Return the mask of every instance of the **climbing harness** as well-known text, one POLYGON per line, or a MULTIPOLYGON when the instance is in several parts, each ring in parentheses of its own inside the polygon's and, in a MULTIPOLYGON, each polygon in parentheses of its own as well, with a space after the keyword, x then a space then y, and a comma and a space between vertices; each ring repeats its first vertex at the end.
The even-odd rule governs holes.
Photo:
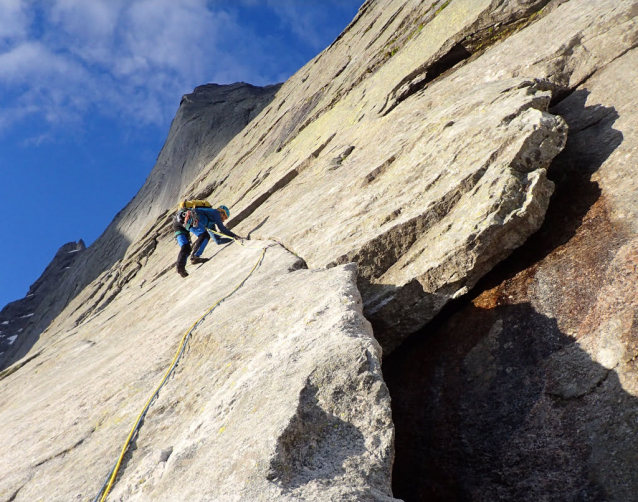
POLYGON ((199 221, 197 213, 195 210, 187 210, 184 214, 184 221, 183 225, 188 229, 192 227, 197 227, 199 223, 199 221))
POLYGON ((161 389, 175 369, 185 349, 189 339, 192 333, 218 305, 231 296, 244 285, 261 263, 264 257, 266 250, 275 244, 271 244, 262 248, 246 246, 238 240, 220 233, 210 230, 212 232, 225 237, 230 238, 244 247, 254 249, 262 249, 262 253, 250 272, 240 283, 237 287, 210 307, 189 329, 183 336, 176 353, 169 368, 162 379, 160 383, 146 403, 142 411, 138 416, 136 421, 127 438, 117 461, 104 482, 93 502, 104 502, 113 486, 125 454, 134 436, 138 431, 152 403, 158 395, 161 389))

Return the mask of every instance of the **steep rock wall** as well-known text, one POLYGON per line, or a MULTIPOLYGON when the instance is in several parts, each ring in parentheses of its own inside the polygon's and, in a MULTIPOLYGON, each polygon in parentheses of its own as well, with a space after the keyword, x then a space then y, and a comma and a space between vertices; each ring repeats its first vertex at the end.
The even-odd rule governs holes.
MULTIPOLYGON (((397 432, 397 462, 395 470, 395 494, 407 500, 563 500, 620 501, 636 499, 636 448, 638 377, 636 369, 638 304, 637 223, 638 94, 635 89, 638 65, 638 49, 633 49, 593 72, 550 111, 563 116, 571 128, 566 148, 554 161, 547 174, 557 185, 542 230, 474 290, 471 302, 463 302, 418 334, 384 363, 384 373, 391 389, 397 432)), ((635 22, 625 24, 624 38, 635 37, 635 22)))
POLYGON ((97 291, 117 288, 113 283, 85 288, 42 335, 23 364, 0 373, 2 440, 0 495, 1 500, 93 500, 116 460, 130 428, 169 366, 183 333, 211 306, 228 296, 197 328, 178 367, 153 404, 127 455, 109 500, 391 500, 390 478, 393 455, 393 431, 388 393, 379 369, 381 351, 363 314, 361 298, 356 288, 356 269, 352 264, 329 270, 306 270, 302 261, 274 243, 252 243, 250 248, 235 244, 217 249, 212 260, 194 270, 186 282, 173 271, 175 245, 168 232, 140 271, 129 279, 103 309, 97 291))
MULTIPOLYGON (((389 398, 379 372, 380 350, 360 312, 369 318, 386 355, 396 350, 387 362, 399 439, 395 489, 405 499, 631 500, 634 420, 633 355, 635 198, 633 177, 635 104, 633 89, 638 7, 631 0, 411 1, 366 1, 354 21, 334 43, 281 87, 274 100, 218 153, 178 197, 197 197, 232 206, 234 228, 241 234, 278 242, 304 259, 311 271, 281 247, 277 259, 259 266, 263 281, 240 290, 213 319, 181 370, 189 383, 182 399, 163 392, 127 458, 114 494, 125 500, 171 497, 232 499, 388 500, 393 453, 389 398), (523 246, 508 262, 508 282, 490 269, 523 246), (468 308, 447 321, 452 300, 468 308), (360 305, 349 260, 357 263, 360 305), (464 297, 475 285, 481 294, 469 305, 464 297), (434 323, 402 345, 404 339, 434 318, 434 323)), ((60 289, 65 308, 23 361, 1 374, 2 422, 24 424, 24 431, 3 432, 10 456, 3 457, 2 494, 13 500, 33 500, 48 486, 59 500, 86 496, 109 465, 120 441, 173 350, 182 330, 219 290, 229 291, 254 251, 235 246, 211 251, 215 260, 191 271, 185 282, 172 271, 175 252, 166 214, 159 210, 144 227, 123 225, 135 234, 114 264, 96 258, 60 289), (101 274, 85 288, 88 276, 101 274)), ((108 232, 85 256, 109 257, 108 232)))
POLYGON ((285 83, 275 100, 211 165, 189 193, 232 202, 236 230, 263 238, 275 238, 306 260, 311 267, 332 266, 350 261, 358 263, 366 313, 387 354, 406 337, 433 317, 447 301, 466 292, 477 280, 539 228, 554 186, 546 180, 545 169, 564 145, 568 130, 562 118, 546 113, 556 86, 551 81, 517 77, 515 71, 501 78, 486 78, 479 59, 465 66, 474 81, 452 86, 446 78, 434 78, 457 60, 447 56, 455 45, 513 18, 527 19, 547 2, 527 2, 525 7, 498 8, 495 2, 367 2, 351 25, 334 44, 285 83))
POLYGON ((571 93, 586 77, 632 48, 636 42, 633 2, 587 0, 514 2, 457 0, 446 2, 367 2, 337 41, 284 84, 273 103, 215 159, 188 194, 232 202, 236 230, 262 238, 276 238, 315 267, 355 261, 360 267, 360 283, 366 311, 387 354, 406 337, 430 320, 451 299, 466 293, 475 282, 540 227, 554 185, 546 180, 545 169, 564 145, 569 129, 560 117, 547 113, 549 104, 571 93))
MULTIPOLYGON (((209 84, 196 88, 193 93, 183 96, 175 118, 172 122, 168 137, 155 165, 141 189, 127 206, 121 210, 103 233, 86 251, 74 256, 73 263, 54 276, 45 272, 33 287, 43 281, 48 284, 39 290, 37 297, 37 312, 15 341, 11 348, 0 359, 0 370, 27 354, 39 336, 73 298, 95 279, 113 266, 118 270, 118 261, 122 259, 132 243, 146 237, 158 218, 178 202, 184 186, 189 185, 207 163, 217 155, 235 135, 239 133, 273 98, 280 85, 273 85, 262 88, 242 83, 228 85, 209 84)), ((155 241, 149 241, 141 253, 140 260, 152 251, 155 241)), ((135 273, 136 266, 129 266, 126 273, 135 273)), ((111 272, 110 276, 117 280, 116 273, 111 272)))

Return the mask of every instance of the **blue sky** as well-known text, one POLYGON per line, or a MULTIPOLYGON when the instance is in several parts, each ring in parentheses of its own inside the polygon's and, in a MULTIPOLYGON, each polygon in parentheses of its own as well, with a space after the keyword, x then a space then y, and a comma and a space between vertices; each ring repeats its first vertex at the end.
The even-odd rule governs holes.
POLYGON ((83 238, 88 246, 99 236, 118 211, 136 194, 155 163, 182 95, 205 83, 230 83, 242 81, 260 86, 283 81, 329 45, 355 16, 362 0, 0 0, 0 201, 4 212, 3 236, 0 240, 0 309, 7 303, 22 297, 64 243, 83 238))

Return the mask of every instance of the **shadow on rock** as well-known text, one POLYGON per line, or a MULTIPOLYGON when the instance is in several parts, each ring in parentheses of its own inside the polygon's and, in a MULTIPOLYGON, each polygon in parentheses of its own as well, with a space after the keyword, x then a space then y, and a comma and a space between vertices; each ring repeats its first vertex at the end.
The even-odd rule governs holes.
POLYGON ((638 448, 635 432, 638 422, 638 400, 623 389, 615 372, 598 364, 569 337, 560 332, 555 320, 537 313, 529 303, 485 309, 470 305, 430 329, 429 338, 412 339, 384 361, 384 375, 392 396, 393 417, 396 429, 396 457, 393 474, 393 495, 406 501, 441 500, 485 501, 504 500, 598 501, 611 500, 632 500, 638 492, 638 448))
POLYGON ((592 176, 619 146, 623 140, 623 134, 612 127, 619 116, 615 108, 598 105, 586 107, 586 102, 589 92, 585 90, 577 90, 553 107, 550 112, 562 116, 569 124, 569 134, 565 149, 553 161, 548 170, 548 178, 555 183, 555 191, 552 197, 542 227, 506 260, 495 268, 486 279, 480 282, 476 289, 488 289, 515 275, 520 271, 541 260, 557 248, 570 240, 582 223, 583 219, 602 194, 597 182, 591 180, 592 176))
MULTIPOLYGON (((557 185, 543 226, 523 246, 481 280, 470 294, 447 305, 428 326, 416 333, 384 361, 384 375, 391 393, 396 435, 396 459, 394 469, 394 494, 407 502, 426 500, 484 501, 503 500, 584 501, 637 500, 638 482, 634 474, 638 468, 638 399, 624 389, 620 377, 630 382, 635 372, 632 360, 603 366, 591 358, 590 352, 610 349, 592 349, 586 339, 605 345, 605 327, 634 314, 633 249, 628 237, 609 219, 609 203, 592 176, 624 140, 622 134, 612 127, 618 116, 616 109, 600 106, 585 107, 588 91, 576 91, 552 110, 562 115, 571 127, 566 149, 553 161, 548 174, 557 185)), ((629 354, 636 335, 637 322, 618 330, 617 345, 629 354)))
POLYGON ((251 234, 259 229, 266 223, 269 218, 269 216, 266 217, 266 218, 251 230, 247 233, 247 238, 250 238, 251 234))
POLYGON ((356 457, 365 452, 365 441, 363 435, 356 427, 325 411, 320 406, 317 399, 318 387, 309 384, 301 393, 299 406, 296 413, 278 439, 275 458, 271 460, 268 479, 281 484, 286 489, 297 488, 313 480, 329 480, 346 473, 343 464, 351 457, 356 457))

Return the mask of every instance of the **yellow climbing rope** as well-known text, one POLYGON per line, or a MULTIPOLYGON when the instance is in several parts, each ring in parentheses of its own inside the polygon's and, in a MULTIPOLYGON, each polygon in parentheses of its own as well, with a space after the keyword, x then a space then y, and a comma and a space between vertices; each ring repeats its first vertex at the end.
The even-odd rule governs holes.
POLYGON ((126 452, 135 434, 138 430, 151 404, 175 368, 185 349, 188 339, 193 331, 199 324, 203 322, 207 315, 211 312, 221 303, 236 292, 252 275, 262 261, 266 251, 272 244, 262 248, 246 246, 236 239, 217 232, 210 231, 224 237, 230 238, 244 247, 255 249, 262 249, 260 256, 248 275, 228 294, 219 300, 208 309, 186 332, 182 338, 177 351, 167 371, 149 399, 147 401, 142 411, 138 416, 136 421, 127 438, 117 461, 93 502, 104 502, 114 483, 126 452))

